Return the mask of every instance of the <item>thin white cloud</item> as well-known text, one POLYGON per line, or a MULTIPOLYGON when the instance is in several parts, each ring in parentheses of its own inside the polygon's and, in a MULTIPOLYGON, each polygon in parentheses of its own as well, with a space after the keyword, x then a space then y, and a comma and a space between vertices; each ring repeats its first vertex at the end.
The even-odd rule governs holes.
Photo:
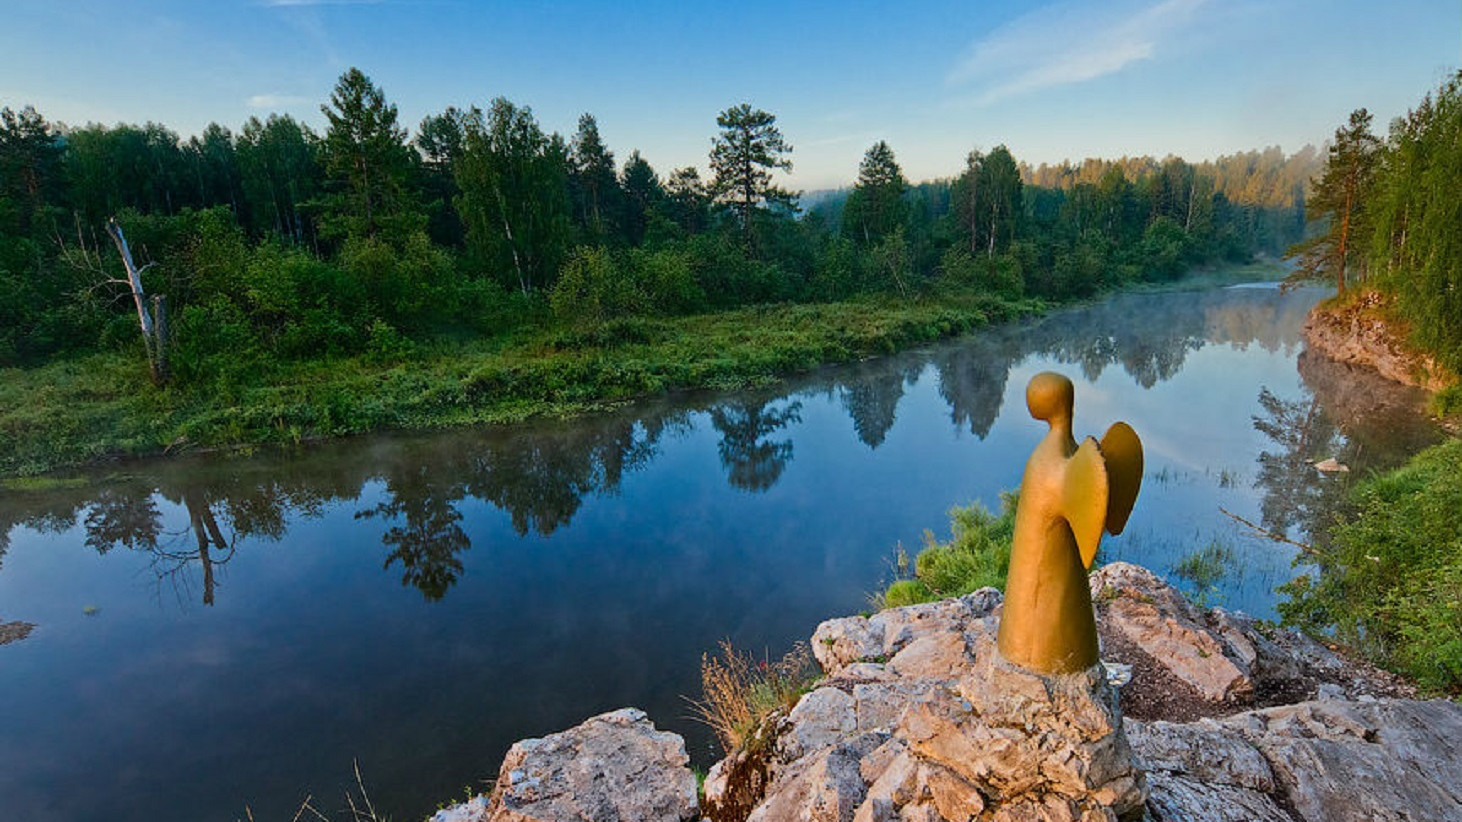
POLYGON ((1115 12, 1089 3, 1051 5, 1021 17, 977 40, 945 77, 950 86, 974 86, 973 103, 982 105, 1048 88, 1085 82, 1124 70, 1135 63, 1154 58, 1165 40, 1195 25, 1198 10, 1209 0, 1165 0, 1115 12))
POLYGON ((311 102, 310 98, 298 95, 274 94, 257 94, 248 98, 247 103, 248 107, 256 109, 276 109, 305 104, 311 102))

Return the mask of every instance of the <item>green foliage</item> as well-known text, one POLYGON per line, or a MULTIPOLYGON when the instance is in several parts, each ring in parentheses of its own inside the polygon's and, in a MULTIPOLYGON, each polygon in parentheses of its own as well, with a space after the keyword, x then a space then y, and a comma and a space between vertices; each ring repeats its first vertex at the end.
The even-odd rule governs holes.
POLYGON ((1435 393, 1431 400, 1431 411, 1439 417, 1454 417, 1462 415, 1462 384, 1454 384, 1435 393))
POLYGON ((1377 166, 1381 156, 1381 143, 1370 131, 1372 116, 1364 107, 1352 112, 1346 125, 1337 129, 1322 173, 1313 183, 1307 206, 1306 218, 1326 224, 1322 231, 1291 250, 1289 255, 1297 259, 1296 278, 1334 278, 1338 292, 1345 292, 1349 270, 1358 262, 1363 268, 1365 255, 1358 241, 1364 234, 1377 166))
POLYGON ((790 171, 793 163, 786 157, 792 150, 775 124, 776 116, 743 103, 720 112, 716 122, 721 131, 713 140, 710 161, 713 177, 710 188, 714 197, 732 211, 741 229, 746 248, 754 249, 754 218, 758 210, 779 206, 790 208, 794 195, 772 183, 772 171, 777 170, 790 171))
POLYGON ((1182 556, 1172 569, 1174 576, 1190 584, 1193 601, 1201 605, 1207 604, 1208 597, 1217 590, 1217 583, 1238 567, 1232 546, 1228 543, 1214 539, 1182 556))
POLYGON ((1359 239, 1369 246, 1363 253, 1369 259, 1377 286, 1397 295, 1397 310, 1409 324, 1413 342, 1455 373, 1462 373, 1462 231, 1462 201, 1455 195, 1462 182, 1462 72, 1458 72, 1407 116, 1397 120, 1381 155, 1372 192, 1368 221, 1372 233, 1359 239))
POLYGON ((978 503, 950 509, 952 537, 946 542, 939 542, 929 530, 924 533, 924 546, 915 558, 914 578, 896 581, 874 599, 879 608, 894 607, 967 594, 984 587, 1003 588, 1008 572, 1017 498, 1013 493, 1002 494, 1002 513, 997 517, 978 503))
POLYGON ((329 123, 321 148, 327 193, 325 219, 322 225, 325 235, 353 240, 364 239, 396 241, 425 226, 413 188, 409 185, 415 156, 406 144, 406 131, 397 124, 397 106, 386 103, 383 92, 357 68, 352 67, 341 76, 331 94, 330 105, 320 107, 329 123))
POLYGON ((519 107, 502 97, 492 101, 486 116, 475 110, 467 120, 463 153, 456 165, 456 181, 460 191, 455 204, 467 231, 467 251, 485 273, 519 289, 525 297, 551 285, 569 248, 571 232, 567 147, 557 135, 546 137, 528 107, 519 107))
POLYGON ((1358 649, 1381 664, 1408 675, 1430 690, 1462 692, 1462 533, 1462 441, 1454 440, 1420 453, 1402 468, 1362 483, 1352 493, 1353 512, 1331 529, 1317 556, 1303 558, 1315 568, 1280 589, 1290 598, 1279 606, 1285 622, 1316 633, 1332 633, 1338 641, 1358 649))
POLYGON ((640 307, 642 297, 631 278, 621 271, 609 251, 602 247, 582 247, 572 254, 563 267, 549 295, 550 304, 557 315, 570 319, 601 321, 610 317, 636 312, 640 307))
POLYGON ((324 136, 288 116, 249 119, 237 133, 215 123, 187 141, 158 123, 57 129, 33 109, 0 109, 0 367, 24 364, 0 420, 18 421, 0 444, 0 472, 73 462, 105 453, 274 441, 399 425, 435 425, 556 413, 666 388, 758 384, 820 363, 883 353, 1118 285, 1166 276, 1225 255, 1238 258, 1286 233, 1295 205, 1281 196, 1292 164, 1272 151, 1196 167, 1178 160, 1091 161, 1042 189, 1003 147, 974 156, 961 178, 908 185, 887 142, 869 148, 855 190, 800 218, 791 194, 772 183, 792 151, 772 115, 743 104, 720 113, 709 184, 691 167, 661 177, 636 150, 619 171, 593 117, 586 114, 571 142, 542 130, 529 109, 499 98, 483 109, 453 107, 423 120, 413 148, 385 96, 363 72, 343 73, 327 104, 324 136), (135 313, 124 291, 105 285, 121 268, 100 226, 114 215, 125 227, 150 292, 168 297, 176 383, 124 399, 71 371, 84 366, 109 387, 136 376, 124 357, 142 357, 135 313), (53 420, 19 406, 54 410, 53 420))
POLYGON ((858 180, 849 196, 843 212, 843 232, 863 245, 873 245, 896 229, 904 226, 908 217, 908 204, 903 200, 909 185, 894 157, 893 149, 884 141, 879 141, 868 150, 860 164, 858 180))

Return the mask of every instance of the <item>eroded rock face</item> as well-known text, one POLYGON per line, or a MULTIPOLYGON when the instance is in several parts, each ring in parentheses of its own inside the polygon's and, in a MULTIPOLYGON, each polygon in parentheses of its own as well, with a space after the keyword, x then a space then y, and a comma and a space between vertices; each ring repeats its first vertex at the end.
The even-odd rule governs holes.
POLYGON ((1451 378, 1430 357, 1410 349, 1377 315, 1374 310, 1383 298, 1373 293, 1361 297, 1356 303, 1339 308, 1316 307, 1307 317, 1303 330, 1304 337, 1309 347, 1336 361, 1364 366, 1373 369, 1388 379, 1434 391, 1439 390, 1449 384, 1451 378))
MULTIPOLYGON (((1006 664, 995 651, 997 591, 988 589, 966 597, 826 622, 814 634, 814 650, 830 674, 823 686, 805 696, 784 721, 769 768, 767 795, 749 818, 755 822, 885 822, 889 820, 981 820, 1114 819, 1142 812, 1144 779, 1134 766, 1110 689, 1100 668, 1066 677, 1043 677, 1006 664)), ((714 792, 706 792, 710 812, 717 817, 714 792)))
POLYGON ((1462 707, 1450 702, 1385 699, 1365 701, 1320 700, 1241 713, 1220 720, 1206 719, 1190 724, 1127 722, 1128 737, 1151 785, 1150 807, 1160 820, 1262 819, 1343 822, 1366 820, 1462 821, 1462 707))
POLYGON ((568 731, 515 743, 506 755, 485 818, 489 822, 581 822, 585 820, 663 822, 697 819, 696 783, 681 736, 656 730, 642 710, 630 708, 599 715, 568 731))

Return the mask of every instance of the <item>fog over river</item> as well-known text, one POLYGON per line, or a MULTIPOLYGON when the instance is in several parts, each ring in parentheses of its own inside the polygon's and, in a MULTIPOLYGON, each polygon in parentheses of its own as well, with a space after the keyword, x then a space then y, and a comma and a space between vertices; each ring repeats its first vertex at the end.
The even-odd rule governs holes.
POLYGON ((0 818, 20 820, 198 820, 288 820, 308 795, 326 813, 340 806, 357 761, 373 801, 396 820, 414 820, 492 775, 512 741, 564 729, 595 713, 633 704, 687 738, 696 765, 714 762, 709 732, 691 720, 686 696, 699 696, 699 660, 725 637, 741 648, 778 657, 823 619, 867 609, 867 594, 891 580, 897 545, 915 553, 927 528, 947 538, 949 507, 976 501, 995 509, 1045 428, 1026 414, 1022 391, 1033 373, 1056 369, 1076 381, 1076 433, 1098 435, 1115 419, 1130 421, 1146 444, 1146 478, 1126 534, 1104 543, 1101 559, 1144 563, 1206 601, 1273 619, 1277 585, 1291 579, 1293 548, 1255 536, 1219 508, 1300 540, 1353 478, 1397 463, 1439 435, 1420 412, 1421 396, 1302 353, 1300 324, 1323 290, 1252 287, 1132 294, 895 356, 803 374, 768 390, 670 395, 583 419, 500 428, 364 437, 247 457, 197 456, 104 466, 51 490, 0 492, 0 620, 34 623, 32 633, 0 648, 0 818), (1207 547, 1221 569, 1217 576, 1176 574, 1185 557, 1207 547), (1311 464, 1332 457, 1352 471, 1324 476, 1311 464))

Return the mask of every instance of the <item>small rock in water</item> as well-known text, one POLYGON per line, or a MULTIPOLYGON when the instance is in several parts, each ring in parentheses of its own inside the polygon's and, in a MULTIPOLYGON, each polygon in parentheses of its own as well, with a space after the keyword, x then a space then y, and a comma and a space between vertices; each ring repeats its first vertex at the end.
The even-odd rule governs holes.
POLYGON ((1314 467, 1319 471, 1326 473, 1349 472, 1350 468, 1333 458, 1327 458, 1327 459, 1314 463, 1314 467))

